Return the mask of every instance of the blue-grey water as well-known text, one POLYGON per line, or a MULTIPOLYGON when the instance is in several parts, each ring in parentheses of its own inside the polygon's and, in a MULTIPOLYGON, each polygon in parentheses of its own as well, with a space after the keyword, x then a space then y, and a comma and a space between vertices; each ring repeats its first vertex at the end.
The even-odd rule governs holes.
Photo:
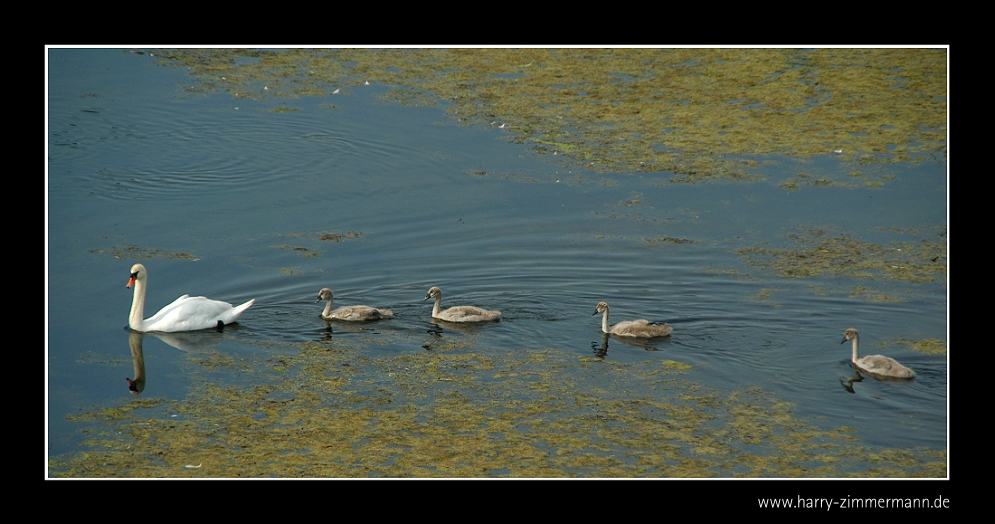
MULTIPOLYGON (((666 174, 596 173, 552 155, 539 156, 497 127, 460 126, 445 117, 445 107, 407 107, 380 98, 386 86, 352 86, 335 96, 293 99, 294 112, 274 112, 284 99, 242 100, 226 94, 187 94, 184 70, 159 66, 151 56, 113 49, 53 49, 49 51, 47 219, 47 391, 49 455, 77 452, 87 437, 80 424, 66 418, 94 407, 124 404, 132 399, 123 378, 134 375, 126 326, 133 293, 125 287, 132 263, 143 262, 149 271, 146 317, 185 292, 237 303, 257 299, 235 328, 218 337, 215 350, 252 359, 329 336, 314 300, 320 287, 332 287, 338 305, 363 304, 392 308, 396 318, 373 329, 404 334, 384 348, 357 337, 354 352, 369 354, 421 352, 430 327, 430 303, 422 300, 430 286, 441 286, 445 305, 473 304, 503 311, 502 321, 472 330, 474 347, 508 349, 551 348, 591 358, 600 339, 595 305, 604 299, 612 306, 612 322, 637 318, 669 321, 674 335, 646 349, 613 340, 604 358, 621 362, 668 359, 691 365, 687 379, 722 392, 758 386, 773 397, 795 403, 795 416, 820 428, 852 427, 862 446, 943 449, 947 447, 947 356, 918 353, 894 340, 947 339, 947 282, 917 283, 824 276, 795 280, 747 263, 734 250, 747 246, 791 248, 789 235, 810 228, 824 228, 881 244, 906 239, 894 230, 945 231, 947 211, 946 164, 892 165, 884 187, 805 187, 789 192, 775 182, 793 175, 785 160, 758 183, 673 184, 666 174), (846 327, 860 329, 864 353, 886 353, 919 373, 913 382, 862 381, 847 393, 840 380, 851 375, 848 345, 839 345, 846 327), (902 300, 876 301, 852 292, 859 285, 902 300), (128 258, 131 245, 146 255, 158 250, 152 258, 128 258), (343 234, 341 241, 321 240, 319 234, 343 234), (169 255, 186 252, 197 261, 169 255)), ((180 350, 156 336, 144 337, 148 381, 142 396, 183 400, 191 383, 183 363, 197 350, 180 350)), ((807 165, 808 170, 847 170, 829 154, 807 165)), ((347 336, 352 328, 333 325, 334 336, 347 336)))

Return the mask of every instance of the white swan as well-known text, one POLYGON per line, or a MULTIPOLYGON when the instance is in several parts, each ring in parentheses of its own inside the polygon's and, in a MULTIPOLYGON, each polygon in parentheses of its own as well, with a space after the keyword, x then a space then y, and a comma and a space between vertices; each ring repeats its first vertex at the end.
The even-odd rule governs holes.
POLYGON ((647 338, 669 336, 672 331, 672 327, 665 323, 661 324, 651 323, 643 319, 631 321, 623 321, 609 328, 609 305, 605 302, 601 302, 597 305, 596 310, 592 316, 603 312, 602 327, 602 332, 622 336, 647 338))
POLYGON ((475 306, 454 306, 441 312, 441 291, 439 287, 432 287, 428 292, 424 300, 435 298, 435 302, 432 313, 432 317, 438 319, 451 322, 470 322, 499 321, 501 317, 501 311, 486 310, 475 306))
POLYGON ((324 288, 320 290, 316 303, 327 299, 327 303, 321 315, 322 318, 332 320, 355 321, 370 321, 393 317, 393 311, 386 309, 379 309, 363 305, 349 306, 342 307, 332 310, 333 294, 329 288, 324 288))
POLYGON ((916 374, 913 370, 902 365, 892 358, 880 355, 872 355, 861 358, 859 355, 859 335, 856 329, 850 328, 846 330, 842 344, 849 340, 852 340, 852 361, 860 370, 883 377, 907 379, 914 378, 916 374))
POLYGON ((135 264, 131 269, 131 275, 126 287, 135 286, 133 302, 129 319, 129 326, 132 330, 142 332, 168 332, 189 331, 214 328, 221 322, 225 325, 236 322, 240 315, 254 303, 254 298, 236 307, 226 302, 199 297, 182 296, 163 308, 150 318, 143 320, 147 275, 147 269, 141 264, 135 264))

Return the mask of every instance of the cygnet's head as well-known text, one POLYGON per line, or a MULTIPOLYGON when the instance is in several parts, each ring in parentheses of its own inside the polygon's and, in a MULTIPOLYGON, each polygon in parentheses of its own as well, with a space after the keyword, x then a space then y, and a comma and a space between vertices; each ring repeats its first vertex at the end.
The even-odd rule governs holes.
POLYGON ((332 298, 333 296, 332 290, 328 288, 324 288, 319 291, 318 299, 317 297, 315 303, 332 298))
POLYGON ((435 287, 430 288, 424 300, 427 300, 431 298, 436 298, 441 297, 441 291, 439 287, 435 287))

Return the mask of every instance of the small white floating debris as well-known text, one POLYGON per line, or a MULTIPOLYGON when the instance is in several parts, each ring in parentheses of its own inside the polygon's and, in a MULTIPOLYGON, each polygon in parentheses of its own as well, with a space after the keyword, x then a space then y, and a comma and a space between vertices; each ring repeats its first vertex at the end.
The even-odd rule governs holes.
POLYGON ((202 465, 202 463, 199 464, 195 466, 191 465, 185 465, 184 468, 189 469, 196 469, 201 467, 202 465))
POLYGON ((369 81, 365 81, 364 85, 370 85, 369 81))
POLYGON ((504 123, 497 127, 499 127, 499 129, 501 129, 505 128, 506 124, 504 123))
POLYGON ((340 91, 340 89, 338 88, 331 93, 333 94, 338 94, 340 91))
POLYGON ((264 90, 268 90, 268 86, 264 86, 263 90, 264 88, 264 90))
POLYGON ((835 152, 833 153, 838 154, 842 154, 843 152, 843 150, 841 149, 837 149, 833 151, 835 152))
POLYGON ((221 80, 226 80, 226 77, 225 76, 221 76, 221 80))

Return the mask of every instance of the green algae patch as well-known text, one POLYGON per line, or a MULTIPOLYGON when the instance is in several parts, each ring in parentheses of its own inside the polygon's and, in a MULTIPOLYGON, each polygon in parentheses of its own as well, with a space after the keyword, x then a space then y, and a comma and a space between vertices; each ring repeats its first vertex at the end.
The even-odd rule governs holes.
POLYGON ((190 361, 203 366, 205 370, 212 371, 222 369, 236 369, 248 371, 250 367, 243 363, 237 361, 231 356, 212 349, 203 353, 203 356, 195 357, 190 357, 190 361))
POLYGON ((643 240, 648 244, 652 246, 662 243, 673 244, 686 244, 695 243, 695 241, 690 239, 673 237, 667 236, 658 236, 653 238, 644 238, 643 240))
MULTIPOLYGON (((317 237, 319 241, 342 242, 349 240, 361 238, 364 233, 356 231, 349 231, 342 233, 334 232, 312 233, 292 233, 278 235, 298 239, 304 239, 317 237)), ((293 251, 299 256, 306 258, 315 258, 320 256, 319 250, 312 247, 298 245, 284 244, 272 246, 277 249, 293 251)))
POLYGON ((750 298, 775 307, 781 307, 773 301, 774 293, 782 292, 783 290, 779 289, 767 288, 763 288, 756 294, 751 296, 750 298))
POLYGON ((666 359, 661 362, 664 368, 669 370, 686 371, 693 369, 691 365, 685 363, 667 359, 666 359))
POLYGON ((804 172, 798 172, 794 177, 781 181, 777 186, 789 191, 795 191, 804 186, 819 187, 839 187, 849 189, 856 189, 861 187, 877 189, 885 186, 887 182, 896 179, 895 175, 883 173, 885 166, 876 166, 870 170, 863 169, 857 170, 852 170, 846 174, 844 179, 840 179, 840 173, 822 173, 818 176, 804 172))
POLYGON ((754 386, 729 393, 714 391, 688 379, 692 367, 669 359, 626 364, 604 360, 600 364, 554 348, 480 352, 460 333, 459 343, 434 345, 433 349, 383 356, 354 351, 354 340, 338 338, 300 344, 295 352, 251 364, 260 380, 251 385, 224 384, 203 365, 192 367, 197 377, 186 400, 168 403, 169 416, 158 407, 164 400, 130 400, 117 407, 92 409, 77 419, 84 423, 103 422, 106 430, 86 441, 80 452, 50 459, 49 472, 56 477, 654 477, 786 477, 945 476, 945 451, 862 447, 849 428, 819 429, 795 417, 793 406, 754 386))
MULTIPOLYGON (((156 51, 158 63, 185 68, 194 80, 185 88, 192 93, 225 92, 237 100, 250 99, 269 104, 273 97, 341 96, 343 86, 361 90, 368 82, 391 87, 382 97, 395 103, 420 106, 445 105, 448 117, 460 124, 490 126, 500 122, 512 142, 530 144, 601 172, 671 172, 673 182, 695 182, 719 179, 760 181, 756 159, 738 157, 780 155, 802 159, 835 153, 845 163, 857 166, 926 160, 946 161, 947 53, 945 49, 283 49, 182 49, 156 51)), ((836 185, 841 182, 828 180, 813 185, 836 185)))
POLYGON ((77 415, 68 415, 66 420, 82 422, 90 422, 98 420, 110 421, 123 420, 127 420, 134 416, 133 411, 139 409, 148 409, 167 401, 163 399, 137 398, 124 403, 120 406, 104 408, 87 412, 77 415))
POLYGON ((308 258, 318 257, 320 255, 316 252, 312 252, 309 248, 301 246, 283 245, 278 246, 274 246, 278 249, 289 250, 296 252, 299 256, 303 257, 308 258))
POLYGON ((894 343, 908 346, 911 350, 931 355, 943 355, 947 353, 947 345, 946 341, 939 339, 926 339, 917 341, 905 339, 898 339, 894 343))
POLYGON ((183 260, 196 261, 201 259, 186 252, 178 252, 154 248, 144 248, 131 244, 121 244, 105 249, 90 249, 89 253, 108 254, 120 259, 148 259, 171 260, 183 260))
POLYGON ((849 296, 853 298, 857 298, 872 302, 892 303, 904 301, 903 297, 883 293, 879 293, 863 286, 856 286, 850 291, 849 296))
POLYGON ((359 238, 363 236, 363 232, 351 231, 346 232, 347 233, 329 232, 319 234, 319 240, 323 241, 342 242, 346 240, 359 238))
POLYGON ((815 229, 796 234, 789 234, 788 238, 797 246, 792 249, 780 249, 761 247, 740 247, 736 252, 750 264, 772 270, 782 277, 800 278, 845 276, 866 279, 886 279, 920 283, 946 279, 947 246, 944 238, 925 238, 917 242, 893 242, 887 245, 873 243, 859 240, 848 234, 828 236, 828 230, 815 229))

